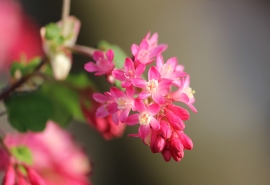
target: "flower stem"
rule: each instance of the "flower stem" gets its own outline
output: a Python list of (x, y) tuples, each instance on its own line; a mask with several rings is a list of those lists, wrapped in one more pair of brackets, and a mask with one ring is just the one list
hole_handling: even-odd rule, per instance
[(62, 24), (63, 22), (62, 27), (62, 31), (63, 35), (65, 35), (67, 28), (67, 22), (66, 24), (70, 11), (70, 0), (63, 0), (62, 15)]
[(85, 55), (92, 58), (94, 52), (99, 50), (97, 50), (97, 49), (85, 46), (79, 45), (74, 45), (74, 46), (69, 48), (70, 50), (76, 53), (83, 54), (81, 55)]

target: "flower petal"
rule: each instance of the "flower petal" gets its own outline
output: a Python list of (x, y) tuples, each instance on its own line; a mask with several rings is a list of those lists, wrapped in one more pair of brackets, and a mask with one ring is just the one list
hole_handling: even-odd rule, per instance
[(144, 80), (140, 78), (133, 78), (135, 79), (131, 79), (132, 84), (136, 87), (143, 88), (145, 88), (147, 84), (148, 83)]
[(98, 108), (96, 111), (96, 117), (100, 118), (105, 117), (111, 114), (106, 110), (104, 106), (103, 105), (99, 107)]
[(109, 49), (106, 53), (106, 57), (108, 61), (112, 62), (114, 57), (114, 53), (112, 49)]
[(159, 54), (156, 59), (156, 65), (159, 72), (162, 70), (164, 63), (164, 62), (163, 58), (161, 54)]
[(134, 56), (138, 53), (139, 47), (138, 45), (134, 44), (132, 44), (131, 49), (131, 51)]
[(160, 108), (159, 104), (155, 103), (151, 104), (148, 108), (148, 112), (153, 116), (157, 114), (160, 110)]
[(117, 98), (116, 99), (121, 97), (125, 97), (126, 96), (124, 92), (123, 92), (119, 89), (115, 87), (111, 87), (110, 91), (113, 98)]
[(149, 69), (148, 76), (148, 80), (153, 80), (151, 79), (155, 80), (159, 80), (160, 76), (160, 74), (155, 66), (153, 66)]
[(112, 99), (113, 98), (104, 95), (100, 93), (94, 93), (93, 96), (94, 100), (100, 103), (103, 103), (108, 101)]
[(141, 139), (144, 140), (146, 138), (150, 131), (150, 126), (148, 125), (140, 125), (139, 130), (138, 132)]
[(150, 123), (151, 127), (155, 130), (159, 130), (160, 128), (160, 123), (153, 117), (152, 116)]
[(134, 104), (137, 111), (141, 113), (147, 110), (145, 106), (145, 105), (142, 100), (138, 99), (135, 99)]
[(89, 72), (92, 72), (99, 71), (99, 69), (96, 64), (92, 62), (89, 62), (84, 65), (84, 69)]
[(108, 105), (107, 109), (110, 114), (113, 114), (119, 110), (118, 107), (117, 103), (115, 102), (111, 103), (110, 105)]
[(132, 108), (126, 108), (128, 109), (123, 109), (119, 117), (120, 122), (124, 123), (126, 119), (127, 118), (129, 113), (131, 109)]
[(163, 104), (165, 101), (164, 97), (160, 94), (158, 93), (156, 93), (152, 95), (153, 100), (157, 103), (159, 104)]
[(130, 115), (130, 116), (126, 118), (125, 123), (128, 125), (134, 125), (139, 123), (139, 115), (141, 114), (134, 114)]
[(126, 78), (123, 71), (121, 70), (116, 69), (112, 71), (112, 73), (113, 77), (117, 79), (118, 80), (122, 81), (126, 80)]

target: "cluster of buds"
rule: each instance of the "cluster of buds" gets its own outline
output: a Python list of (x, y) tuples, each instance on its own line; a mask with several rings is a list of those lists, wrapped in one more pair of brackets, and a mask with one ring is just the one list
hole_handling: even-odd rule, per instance
[(33, 169), (24, 164), (19, 164), (14, 161), (10, 163), (3, 179), (3, 185), (45, 185), (45, 183), (44, 181), (38, 173)]
[[(93, 58), (96, 61), (85, 64), (85, 69), (89, 72), (95, 72), (95, 75), (106, 75), (107, 80), (112, 84), (110, 91), (103, 94), (99, 93), (94, 93), (93, 98), (102, 105), (96, 109), (96, 117), (101, 118), (112, 116), (112, 119), (115, 124), (124, 123), (128, 125), (140, 124), (137, 134), (131, 134), (129, 136), (140, 137), (144, 143), (150, 147), (153, 153), (161, 153), (166, 161), (170, 161), (172, 157), (175, 161), (179, 161), (183, 158), (185, 149), (190, 150), (194, 147), (190, 138), (183, 132), (185, 127), (184, 121), (189, 119), (189, 112), (185, 109), (172, 103), (177, 102), (183, 102), (194, 112), (198, 112), (193, 105), (195, 101), (194, 96), (195, 91), (190, 88), (190, 79), (188, 74), (184, 71), (184, 67), (178, 64), (177, 58), (174, 57), (169, 59), (165, 63), (161, 54), (167, 48), (167, 44), (158, 44), (158, 35), (156, 32), (151, 38), (149, 32), (143, 39), (139, 46), (135, 44), (131, 45), (132, 58), (126, 58), (122, 69), (117, 69), (113, 61), (114, 55), (113, 50), (109, 50), (104, 53), (100, 51), (95, 52)], [(156, 65), (149, 68), (147, 81), (142, 77), (147, 65), (152, 63), (156, 60)], [(121, 88), (116, 82), (117, 80), (121, 82)], [(178, 89), (175, 91), (172, 89)]]

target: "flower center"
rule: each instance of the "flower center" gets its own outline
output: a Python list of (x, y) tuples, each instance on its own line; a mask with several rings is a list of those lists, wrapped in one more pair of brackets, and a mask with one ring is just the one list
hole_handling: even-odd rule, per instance
[(134, 77), (134, 74), (132, 70), (129, 70), (124, 73), (124, 74), (127, 79)]
[(146, 113), (142, 113), (141, 115), (140, 113), (139, 119), (139, 123), (142, 125), (148, 125), (149, 124), (151, 119), (150, 115)]
[(148, 92), (153, 93), (155, 93), (157, 89), (158, 85), (158, 81), (156, 80), (152, 80), (154, 79), (150, 80), (147, 84), (147, 88)]
[(122, 98), (118, 98), (116, 101), (118, 105), (118, 109), (123, 109), (128, 108), (126, 107), (130, 104), (129, 103), (126, 99), (127, 98), (120, 97)]
[(190, 98), (194, 98), (195, 91), (194, 89), (193, 91), (191, 87), (188, 87), (182, 91), (186, 94), (188, 94), (186, 95)]

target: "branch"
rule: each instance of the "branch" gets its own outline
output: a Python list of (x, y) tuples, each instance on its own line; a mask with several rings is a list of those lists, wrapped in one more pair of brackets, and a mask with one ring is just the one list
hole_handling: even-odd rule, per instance
[(46, 63), (46, 60), (43, 59), (40, 63), (34, 70), (33, 72), (22, 77), (21, 79), (14, 83), (10, 86), (8, 86), (5, 88), (3, 90), (0, 94), (0, 101), (8, 97), (10, 93), (14, 92), (13, 91), (24, 83), (39, 71), (42, 66)]
[(70, 0), (63, 0), (62, 15), (62, 33), (65, 35), (67, 27), (67, 22), (66, 24), (70, 11)]

